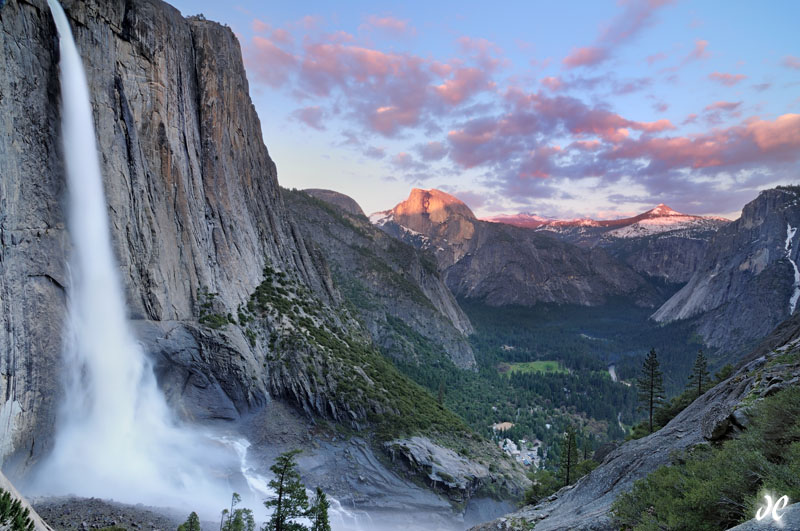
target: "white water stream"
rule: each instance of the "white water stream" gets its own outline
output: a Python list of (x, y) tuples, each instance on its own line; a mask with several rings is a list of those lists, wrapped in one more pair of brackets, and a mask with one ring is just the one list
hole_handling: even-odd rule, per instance
[(794, 290), (789, 302), (789, 311), (790, 315), (793, 315), (800, 297), (800, 270), (795, 262), (791, 257), (793, 250), (792, 241), (798, 229), (787, 223), (787, 237), (785, 243), (786, 258), (789, 260), (793, 267), (794, 271)]

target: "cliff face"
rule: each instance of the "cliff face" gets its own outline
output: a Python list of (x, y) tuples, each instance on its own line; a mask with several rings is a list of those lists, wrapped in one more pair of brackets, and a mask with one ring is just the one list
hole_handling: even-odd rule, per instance
[(711, 241), (703, 259), (688, 284), (665, 303), (652, 317), (661, 322), (692, 318), (698, 318), (698, 330), (707, 343), (725, 350), (734, 350), (740, 345), (751, 343), (767, 335), (774, 327), (792, 314), (796, 305), (800, 276), (795, 273), (800, 253), (800, 234), (795, 233), (800, 224), (800, 191), (796, 188), (781, 188), (762, 192), (759, 197), (744, 207), (741, 218), (719, 230)]
[(285, 192), (286, 202), (296, 217), (304, 238), (318, 248), (330, 264), (336, 285), (344, 297), (350, 302), (383, 352), (404, 362), (419, 363), (425, 359), (422, 349), (407, 338), (403, 327), (408, 327), (426, 340), (429, 347), (442, 350), (457, 366), (464, 368), (475, 366), (474, 354), (465, 337), (473, 331), (469, 321), (438, 274), (433, 258), (400, 241), (394, 239), (372, 226), (353, 199), (335, 192), (322, 190), (310, 190), (306, 192)]
[(630, 297), (642, 306), (654, 306), (659, 300), (656, 290), (639, 274), (601, 249), (584, 249), (530, 229), (478, 220), (464, 203), (438, 190), (422, 190), (414, 189), (408, 199), (391, 210), (371, 216), (372, 221), (387, 233), (415, 246), (433, 252), (447, 285), (456, 296), (482, 300), (490, 305), (533, 305), (539, 302), (550, 302), (589, 305), (603, 304), (609, 297), (620, 296)]

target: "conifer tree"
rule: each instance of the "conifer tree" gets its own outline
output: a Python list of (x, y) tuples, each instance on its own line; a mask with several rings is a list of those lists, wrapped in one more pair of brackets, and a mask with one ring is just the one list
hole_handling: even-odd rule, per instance
[(637, 380), (638, 395), (639, 405), (638, 410), (643, 411), (647, 411), (649, 416), (649, 432), (653, 433), (653, 415), (656, 407), (664, 401), (664, 394), (662, 374), (659, 368), (659, 364), (655, 349), (651, 349), (643, 364), (641, 377)]
[(196, 512), (192, 512), (184, 523), (178, 526), (177, 531), (201, 531), (200, 522), (199, 518)]
[(575, 477), (575, 468), (578, 464), (579, 458), (577, 446), (577, 439), (575, 429), (571, 426), (567, 428), (562, 444), (559, 471), (559, 476), (565, 486), (569, 485)]
[(689, 377), (689, 388), (696, 388), (698, 397), (703, 394), (710, 382), (710, 374), (709, 374), (707, 361), (702, 350), (699, 350), (698, 355), (696, 359), (691, 373)]
[(324, 492), (318, 487), (317, 487), (315, 496), (312, 502), (308, 515), (312, 522), (311, 531), (331, 531), (330, 520), (329, 522), (328, 511), (330, 505)]
[(304, 486), (296, 469), (295, 457), (301, 450), (293, 450), (281, 454), (270, 468), (276, 477), (268, 483), (276, 494), (274, 499), (265, 501), (264, 505), (269, 509), (274, 508), (272, 515), (265, 528), (268, 531), (300, 531), (308, 529), (303, 525), (295, 520), (308, 514), (309, 508), (308, 498)]
[(0, 489), (0, 529), (9, 529), (13, 531), (34, 531), (34, 524), (30, 517), (29, 509), (23, 506), (20, 500), (15, 498), (7, 491)]

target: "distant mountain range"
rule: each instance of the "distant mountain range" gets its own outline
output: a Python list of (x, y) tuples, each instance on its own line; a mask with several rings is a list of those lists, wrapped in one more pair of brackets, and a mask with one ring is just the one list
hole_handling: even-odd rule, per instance
[(611, 220), (558, 220), (527, 214), (478, 219), (464, 202), (440, 190), (413, 189), (408, 198), (390, 210), (373, 214), (369, 220), (387, 233), (418, 248), (433, 251), (447, 286), (459, 297), (481, 300), (490, 305), (533, 305), (544, 302), (590, 305), (603, 304), (612, 297), (623, 297), (656, 309), (653, 318), (660, 322), (694, 319), (698, 332), (710, 346), (727, 351), (740, 350), (764, 336), (794, 312), (800, 299), (800, 272), (796, 231), (800, 224), (800, 189), (791, 186), (765, 191), (745, 207), (739, 221), (679, 213), (663, 204), (634, 217)]
[(432, 251), (447, 285), (457, 297), (481, 300), (487, 304), (497, 306), (517, 304), (530, 306), (540, 302), (568, 303), (583, 305), (599, 305), (616, 296), (629, 297), (641, 306), (656, 307), (665, 297), (642, 275), (601, 248), (587, 248), (563, 241), (554, 234), (500, 223), (494, 223), (478, 219), (467, 205), (453, 196), (438, 190), (413, 189), (409, 197), (391, 210), (373, 214), (370, 218), (373, 223), (389, 234), (419, 248)]

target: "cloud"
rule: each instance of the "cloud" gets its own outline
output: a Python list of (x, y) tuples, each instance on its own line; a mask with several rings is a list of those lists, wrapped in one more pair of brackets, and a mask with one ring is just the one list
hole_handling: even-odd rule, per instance
[(649, 63), (647, 64), (652, 66), (655, 63), (659, 61), (665, 60), (667, 58), (667, 54), (663, 52), (658, 52), (658, 53), (647, 56), (646, 61)]
[(741, 114), (740, 109), (742, 102), (735, 102), (719, 101), (704, 107), (704, 117), (709, 124), (714, 125), (721, 124), (726, 118), (733, 117), (739, 117)]
[(747, 76), (742, 74), (733, 74), (717, 72), (713, 72), (708, 76), (710, 80), (720, 83), (726, 86), (733, 86), (742, 81), (748, 78)]
[(322, 122), (325, 114), (322, 108), (318, 106), (310, 106), (295, 110), (292, 114), (292, 117), (296, 120), (310, 127), (322, 131), (326, 129)]
[(786, 67), (791, 69), (800, 70), (800, 58), (788, 55), (783, 58), (782, 65)]
[(360, 25), (360, 29), (377, 29), (396, 36), (411, 36), (416, 35), (416, 29), (410, 25), (409, 21), (395, 18), (391, 16), (385, 16), (381, 17), (376, 15), (369, 15), (364, 24)]
[(541, 84), (547, 88), (552, 91), (557, 91), (563, 89), (565, 85), (560, 77), (547, 76), (541, 80)]
[(493, 84), (488, 78), (488, 74), (485, 70), (474, 67), (457, 68), (450, 79), (446, 79), (443, 83), (435, 87), (436, 91), (443, 100), (452, 105), (460, 104), (478, 92), (492, 88)]
[(598, 47), (583, 47), (579, 48), (576, 48), (566, 57), (562, 61), (564, 67), (569, 69), (586, 66), (594, 66), (603, 62), (609, 57), (608, 50)]
[(686, 57), (683, 62), (685, 64), (692, 61), (701, 60), (709, 58), (711, 54), (707, 49), (709, 43), (705, 40), (696, 40), (695, 45), (693, 49)]
[(561, 61), (565, 68), (573, 68), (597, 65), (609, 59), (612, 55), (613, 49), (632, 40), (641, 32), (655, 23), (657, 10), (673, 2), (673, 0), (629, 0), (623, 3), (625, 6), (624, 10), (610, 21), (601, 32), (595, 44), (591, 46), (574, 48), (570, 54)]
[(245, 63), (249, 71), (253, 72), (256, 79), (273, 87), (278, 87), (284, 84), (297, 63), (297, 59), (290, 53), (286, 51), (267, 38), (255, 35), (252, 40), (252, 46), (247, 47), (244, 55)]
[(448, 151), (447, 147), (441, 142), (433, 141), (426, 144), (418, 145), (416, 149), (423, 161), (429, 162), (441, 160), (443, 158), (447, 155)]
[(416, 160), (409, 153), (401, 152), (395, 155), (391, 160), (391, 164), (398, 169), (405, 171), (420, 171), (426, 169), (426, 165)]
[(369, 146), (363, 152), (364, 155), (370, 158), (376, 159), (377, 160), (385, 158), (385, 149), (373, 146)]

